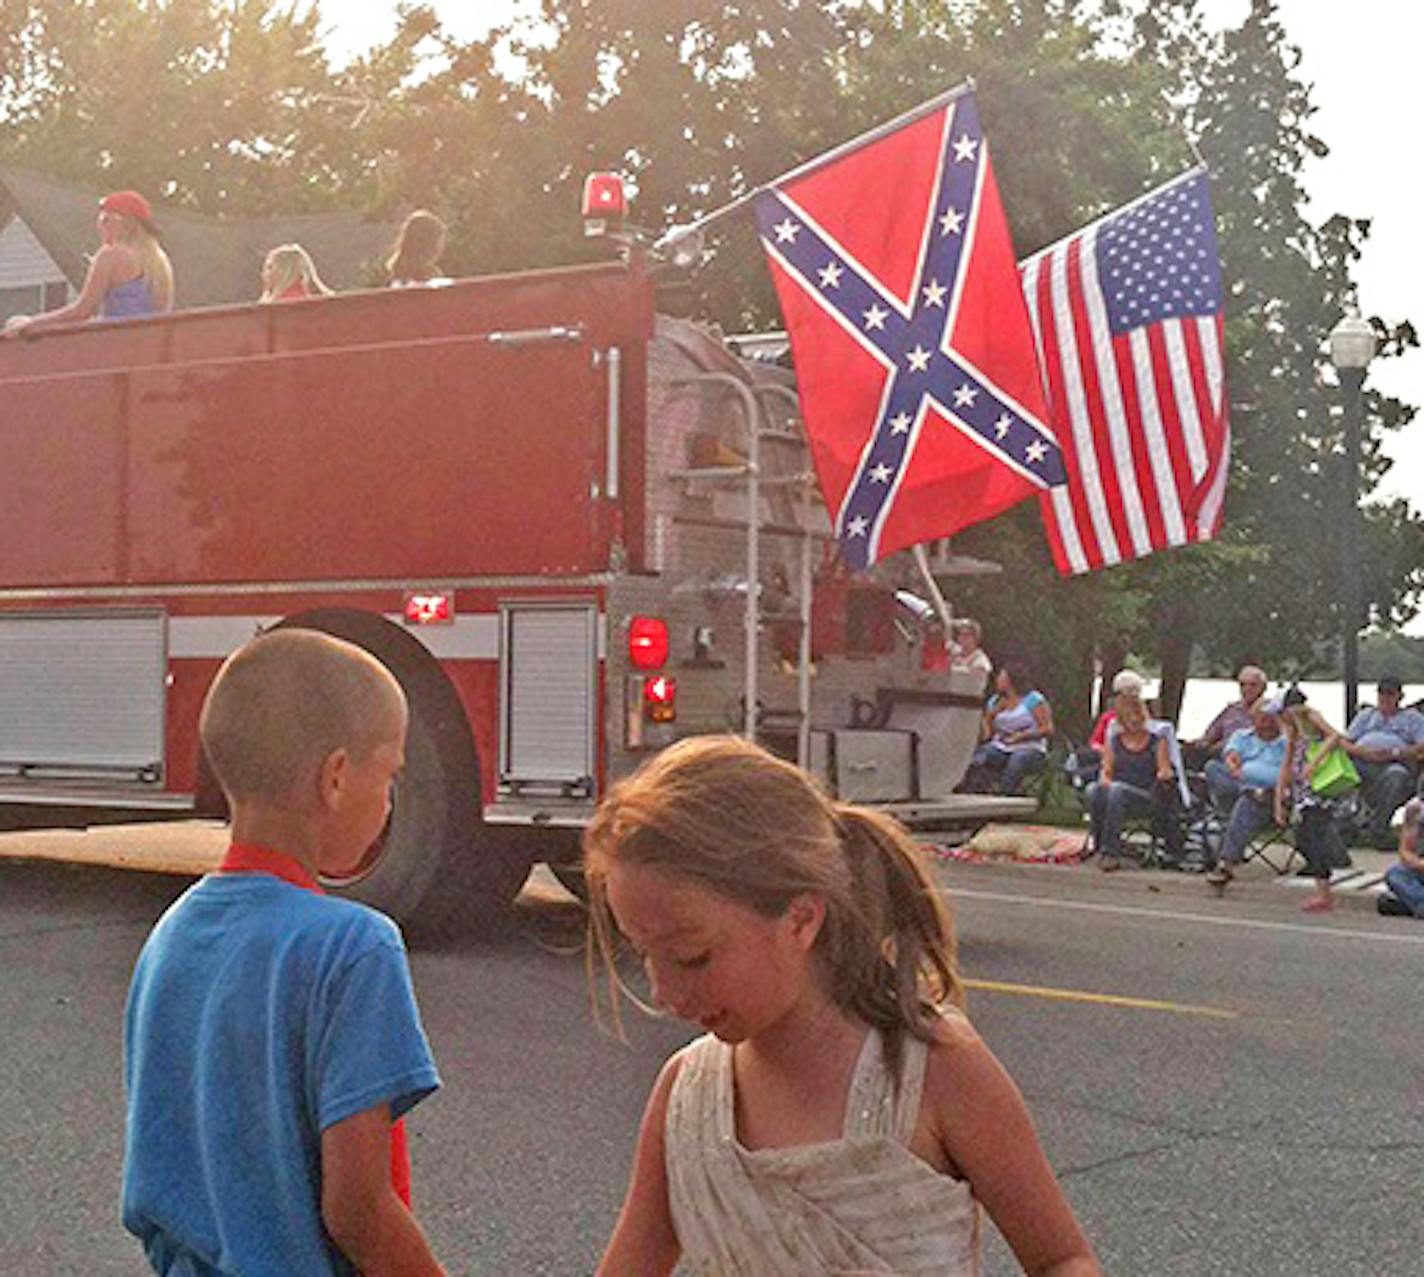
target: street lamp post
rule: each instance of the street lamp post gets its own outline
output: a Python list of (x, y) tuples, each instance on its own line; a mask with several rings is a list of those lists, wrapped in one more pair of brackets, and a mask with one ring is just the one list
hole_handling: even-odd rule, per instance
[(1357, 315), (1347, 315), (1336, 325), (1329, 337), (1331, 357), (1344, 391), (1343, 416), (1345, 454), (1342, 505), (1343, 660), (1346, 726), (1354, 719), (1358, 709), (1358, 639), (1362, 609), (1361, 599), (1358, 488), (1361, 463), (1361, 438), (1363, 426), (1363, 380), (1377, 346), (1373, 327)]

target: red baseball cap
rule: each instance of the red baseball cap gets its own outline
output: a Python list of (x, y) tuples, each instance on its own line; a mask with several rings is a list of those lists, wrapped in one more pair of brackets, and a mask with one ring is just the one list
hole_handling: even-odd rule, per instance
[(129, 217), (144, 224), (151, 231), (156, 233), (151, 205), (143, 195), (134, 190), (123, 190), (107, 194), (100, 202), (101, 210)]

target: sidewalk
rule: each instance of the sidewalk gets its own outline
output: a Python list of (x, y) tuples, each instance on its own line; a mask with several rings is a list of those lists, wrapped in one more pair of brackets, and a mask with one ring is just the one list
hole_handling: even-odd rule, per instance
[[(1099, 884), (1106, 889), (1163, 892), (1201, 902), (1214, 902), (1222, 897), (1205, 881), (1203, 872), (1140, 866), (1133, 859), (1123, 859), (1121, 873), (1102, 873), (1095, 858), (1080, 860), (1077, 847), (1085, 839), (1080, 831), (1039, 826), (987, 826), (974, 840), (980, 846), (994, 846), (993, 832), (1004, 831), (1006, 844), (1016, 837), (1026, 845), (1018, 853), (998, 854), (972, 851), (969, 841), (924, 832), (920, 836), (937, 864), (972, 874), (977, 868), (989, 868), (1048, 881), (1063, 875), (1080, 885)], [(1274, 901), (1296, 911), (1313, 888), (1312, 879), (1297, 872), (1303, 862), (1295, 855), (1288, 873), (1278, 874), (1259, 857), (1240, 867), (1224, 894), (1226, 899)], [(1350, 868), (1333, 871), (1331, 882), (1339, 909), (1375, 912), (1377, 898), (1384, 893), (1383, 874), (1397, 859), (1395, 853), (1352, 847)], [(1284, 858), (1286, 847), (1272, 847), (1273, 858)]]

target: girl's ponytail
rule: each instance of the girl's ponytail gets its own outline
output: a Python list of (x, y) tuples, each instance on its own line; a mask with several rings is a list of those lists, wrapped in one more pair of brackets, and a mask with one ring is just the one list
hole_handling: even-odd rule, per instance
[(929, 1041), (937, 1015), (944, 1006), (963, 1006), (963, 992), (956, 961), (952, 923), (941, 896), (924, 867), (921, 850), (901, 825), (882, 813), (852, 804), (832, 803), (834, 821), (851, 874), (851, 910), (840, 917), (828, 916), (825, 958), (837, 1001), (882, 1030), (890, 1042), (902, 1031)]

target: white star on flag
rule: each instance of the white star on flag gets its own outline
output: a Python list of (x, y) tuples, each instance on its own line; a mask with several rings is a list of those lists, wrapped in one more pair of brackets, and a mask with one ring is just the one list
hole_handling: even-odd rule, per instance
[(946, 294), (948, 290), (936, 280), (931, 280), (929, 284), (922, 290), (926, 306), (933, 307), (943, 307)]
[(1047, 454), (1047, 447), (1039, 440), (1035, 438), (1027, 447), (1025, 455), (1029, 463), (1033, 464), (1041, 460)]
[(877, 483), (888, 483), (892, 473), (891, 469), (882, 463), (876, 466), (871, 473), (871, 481)]
[(911, 421), (910, 415), (902, 411), (890, 420), (891, 432), (895, 435), (905, 434), (909, 432)]
[(819, 276), (822, 287), (828, 289), (838, 288), (845, 268), (832, 261), (819, 271)]
[(788, 217), (774, 227), (777, 243), (794, 243), (800, 228), (793, 220)]
[(847, 531), (850, 537), (863, 537), (866, 533), (869, 520), (862, 516), (857, 516), (850, 521)]
[(948, 208), (939, 218), (942, 236), (961, 233), (964, 221), (964, 214), (953, 208)]
[(953, 144), (956, 162), (973, 161), (978, 144), (977, 140), (970, 137), (966, 134), (962, 134)]
[(1009, 432), (1012, 424), (1012, 420), (1007, 414), (1003, 414), (996, 421), (994, 425), (996, 437), (1001, 440), (1005, 438)]
[(977, 397), (977, 391), (966, 383), (954, 391), (954, 405), (961, 408), (972, 406)]
[(925, 372), (928, 368), (931, 352), (918, 345), (912, 350), (906, 353), (907, 365), (910, 370), (916, 372)]
[(877, 304), (873, 304), (870, 308), (863, 313), (864, 322), (867, 330), (883, 330), (889, 312), (881, 308)]

